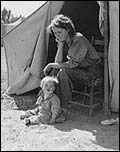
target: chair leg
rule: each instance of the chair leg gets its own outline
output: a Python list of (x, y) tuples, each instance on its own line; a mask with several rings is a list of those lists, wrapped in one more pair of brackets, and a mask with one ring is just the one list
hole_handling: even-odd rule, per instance
[(89, 116), (92, 116), (93, 114), (93, 93), (94, 89), (93, 84), (93, 80), (91, 81), (90, 94), (90, 103), (89, 112)]
[[(86, 97), (87, 96), (83, 95), (82, 103), (85, 104), (86, 98)], [(87, 87), (85, 84), (84, 89), (84, 93), (86, 93)]]

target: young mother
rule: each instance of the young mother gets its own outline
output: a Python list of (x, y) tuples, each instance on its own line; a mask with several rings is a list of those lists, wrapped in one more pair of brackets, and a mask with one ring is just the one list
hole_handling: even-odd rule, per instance
[(87, 39), (80, 33), (75, 31), (75, 28), (70, 18), (60, 14), (61, 15), (56, 15), (48, 27), (49, 32), (54, 34), (57, 42), (58, 44), (58, 50), (56, 54), (55, 61), (54, 63), (49, 63), (43, 70), (45, 75), (52, 69), (50, 68), (57, 69), (58, 69), (57, 77), (58, 77), (59, 82), (57, 90), (58, 95), (61, 101), (62, 107), (67, 108), (68, 103), (71, 99), (72, 95), (72, 90), (75, 85), (75, 83), (79, 84), (81, 82), (92, 79), (93, 78), (100, 74), (99, 66), (99, 62), (100, 58), (97, 53), (95, 49)]

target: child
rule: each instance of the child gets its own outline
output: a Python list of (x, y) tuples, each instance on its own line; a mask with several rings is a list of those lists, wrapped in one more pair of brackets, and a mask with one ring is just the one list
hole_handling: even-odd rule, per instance
[(47, 77), (44, 77), (41, 81), (40, 87), (42, 88), (40, 92), (39, 91), (39, 96), (36, 103), (38, 105), (37, 108), (36, 108), (32, 110), (28, 110), (25, 114), (26, 115), (21, 115), (20, 119), (21, 118), (22, 119), (27, 118), (25, 119), (25, 123), (26, 125), (35, 124), (43, 123), (50, 124), (54, 124), (61, 110), (60, 101), (57, 95), (55, 94), (54, 93), (56, 86), (58, 82), (59, 81), (55, 78), (50, 76), (45, 76)]

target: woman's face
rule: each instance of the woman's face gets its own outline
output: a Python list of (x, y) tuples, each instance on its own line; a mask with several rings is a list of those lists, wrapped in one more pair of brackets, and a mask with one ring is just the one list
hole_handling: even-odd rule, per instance
[(63, 41), (67, 40), (67, 39), (69, 36), (68, 31), (62, 28), (53, 27), (52, 29), (55, 36), (57, 40), (62, 42)]

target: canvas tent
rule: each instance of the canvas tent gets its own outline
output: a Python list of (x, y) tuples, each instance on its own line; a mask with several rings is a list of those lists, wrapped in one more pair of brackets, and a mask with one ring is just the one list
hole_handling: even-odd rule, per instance
[(109, 26), (110, 30), (110, 39), (108, 51), (108, 62), (109, 70), (110, 86), (110, 93), (111, 107), (113, 111), (119, 111), (119, 1), (110, 1), (109, 4), (109, 14), (110, 28)]
[[(7, 64), (8, 74), (8, 94), (21, 94), (29, 91), (39, 87), (39, 83), (41, 78), (43, 74), (43, 69), (48, 62), (54, 61), (54, 57), (56, 53), (56, 44), (53, 37), (46, 32), (46, 28), (49, 24), (52, 18), (57, 14), (61, 13), (70, 16), (74, 23), (77, 31), (79, 30), (82, 33), (90, 40), (91, 36), (94, 35), (98, 40), (103, 38), (100, 32), (99, 27), (100, 25), (100, 28), (104, 34), (103, 36), (106, 36), (105, 27), (108, 25), (102, 26), (105, 21), (104, 15), (105, 9), (104, 1), (47, 1), (43, 6), (38, 9), (25, 20), (11, 31), (7, 33), (4, 37), (4, 44)], [(119, 24), (118, 18), (119, 10), (118, 1), (108, 1), (109, 12), (107, 12), (109, 15), (110, 29), (110, 33), (109, 46), (106, 40), (106, 44), (107, 55), (105, 64), (106, 64), (105, 68), (106, 74), (105, 72), (105, 77), (109, 76), (109, 83), (105, 83), (105, 87), (111, 89), (105, 89), (105, 93), (106, 99), (111, 99), (111, 106), (114, 111), (119, 111), (119, 85), (118, 87), (119, 75), (118, 63), (119, 57), (118, 58), (119, 50), (119, 42), (118, 44), (119, 36), (119, 28), (118, 30)], [(107, 105), (109, 101), (106, 100)]]
[(16, 26), (22, 22), (22, 18), (20, 17), (19, 19), (12, 23), (6, 24), (4, 24), (5, 28), (5, 33), (4, 34), (8, 32), (14, 28)]
[(2, 38), (5, 32), (4, 23), (1, 19), (1, 46), (3, 46), (3, 39)]
[(1, 20), (1, 46), (3, 46), (3, 42), (2, 38), (5, 34), (11, 30), (13, 29), (11, 28), (13, 28), (22, 22), (22, 18), (20, 17), (18, 20), (12, 23), (6, 24)]

